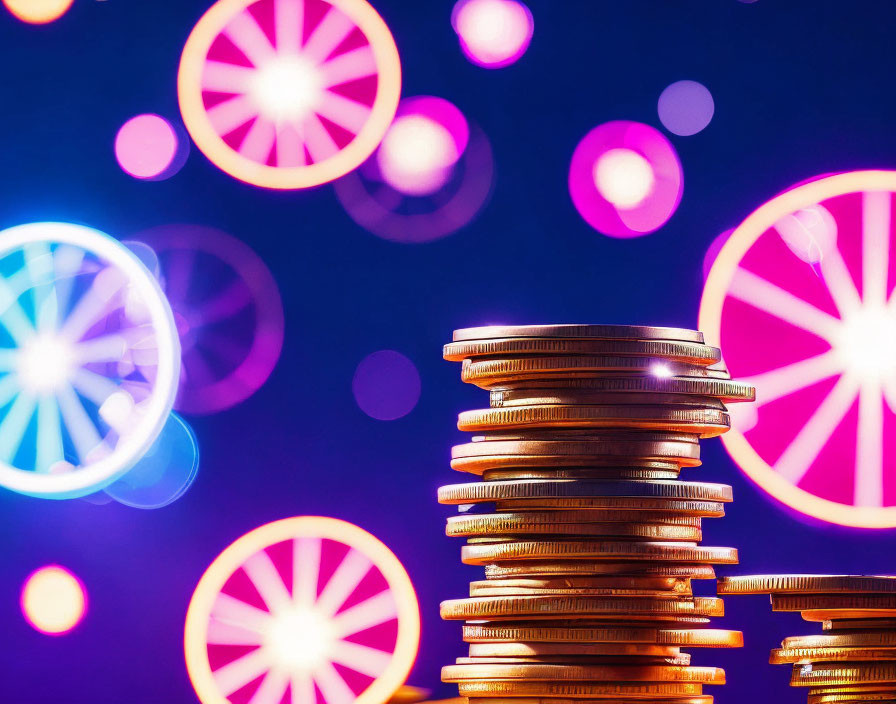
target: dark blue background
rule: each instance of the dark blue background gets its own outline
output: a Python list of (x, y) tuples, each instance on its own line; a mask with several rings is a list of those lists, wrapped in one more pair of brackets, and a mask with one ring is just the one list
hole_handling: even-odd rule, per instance
[[(453, 328), (488, 322), (633, 322), (692, 326), (696, 320), (703, 254), (710, 241), (780, 189), (818, 173), (896, 164), (893, 31), (896, 3), (762, 0), (749, 6), (731, 0), (529, 1), (535, 20), (535, 38), (523, 59), (505, 70), (485, 71), (464, 60), (449, 22), (450, 1), (376, 0), (402, 52), (404, 95), (433, 94), (449, 99), (486, 130), (496, 151), (497, 177), (493, 200), (476, 223), (446, 240), (418, 247), (384, 242), (361, 230), (342, 212), (329, 186), (292, 194), (258, 190), (226, 177), (194, 149), (186, 167), (169, 182), (137, 182), (119, 170), (111, 150), (115, 132), (128, 117), (154, 111), (176, 120), (175, 74), (182, 43), (209, 0), (77, 0), (68, 15), (49, 27), (29, 27), (0, 12), (0, 227), (51, 218), (86, 223), (122, 238), (152, 226), (183, 221), (216, 226), (246, 241), (265, 259), (280, 285), (286, 313), (286, 337), (282, 360), (267, 385), (239, 408), (193, 422), (203, 452), (199, 479), (185, 498), (167, 509), (148, 512), (81, 501), (51, 502), (0, 493), (0, 698), (15, 702), (167, 703), (195, 701), (183, 665), (181, 638), (186, 604), (203, 569), (232, 540), (263, 522), (295, 514), (328, 514), (358, 523), (393, 547), (418, 586), (424, 624), (421, 654), (410, 681), (448, 697), (452, 689), (438, 684), (439, 667), (463, 652), (458, 625), (440, 623), (436, 605), (443, 598), (462, 596), (478, 571), (459, 565), (459, 544), (442, 535), (448, 509), (435, 504), (435, 488), (454, 479), (447, 463), (456, 412), (486, 404), (486, 394), (460, 384), (458, 366), (441, 361), (440, 348)], [(611, 240), (591, 230), (574, 211), (566, 189), (567, 166), (576, 143), (592, 126), (616, 118), (656, 123), (656, 97), (668, 83), (686, 78), (703, 82), (714, 94), (717, 115), (698, 136), (672, 139), (684, 163), (685, 193), (679, 210), (661, 231), (634, 241)], [(743, 572), (893, 572), (893, 533), (850, 530), (804, 522), (774, 505), (737, 471), (717, 440), (705, 444), (705, 465), (689, 476), (734, 484), (736, 500), (725, 519), (708, 522), (706, 543), (740, 547)], [(787, 688), (787, 668), (767, 665), (767, 652), (784, 634), (813, 633), (817, 627), (771, 612), (764, 598), (729, 598), (726, 625), (746, 630), (747, 647), (743, 651), (699, 653), (697, 662), (725, 666), (731, 684), (716, 691), (722, 702), (804, 701), (804, 694)], [(389, 424), (371, 420), (356, 407), (351, 392), (351, 377), (360, 358), (382, 347), (397, 349), (416, 361), (424, 383), (421, 402), (409, 416)], [(48, 562), (61, 562), (83, 578), (91, 601), (86, 621), (71, 635), (51, 639), (33, 631), (18, 613), (18, 590), (29, 571)]]

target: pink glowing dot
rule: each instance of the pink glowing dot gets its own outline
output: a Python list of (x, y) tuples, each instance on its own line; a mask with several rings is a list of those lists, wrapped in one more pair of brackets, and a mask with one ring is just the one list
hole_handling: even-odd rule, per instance
[(590, 225), (603, 234), (623, 238), (636, 237), (655, 231), (669, 219), (679, 204), (683, 188), (683, 179), (680, 162), (674, 148), (662, 134), (650, 126), (635, 122), (615, 121), (598, 126), (588, 133), (575, 149), (571, 163), (568, 183), (571, 197), (577, 210)]
[(86, 610), (86, 592), (82, 583), (72, 572), (58, 565), (48, 565), (33, 572), (26, 580), (22, 590), (20, 604), (24, 616), (31, 626), (42, 633), (50, 635), (60, 635), (71, 631), (82, 619)]
[(514, 0), (459, 0), (452, 11), (452, 25), (458, 35), (462, 50), (471, 62), (486, 68), (500, 68), (516, 62), (526, 51), (532, 38), (534, 26), (532, 14), (525, 5)]
[(118, 163), (124, 171), (135, 178), (144, 179), (164, 178), (174, 174), (165, 172), (172, 166), (178, 151), (178, 141), (176, 133), (171, 124), (162, 117), (152, 114), (142, 114), (128, 120), (119, 130), (116, 136), (114, 148)]
[(733, 227), (716, 236), (710, 244), (705, 253), (702, 264), (702, 274), (704, 282), (708, 276), (712, 266), (716, 259), (721, 249), (730, 237), (733, 231)]
[(428, 96), (420, 96), (402, 100), (395, 120), (390, 127), (376, 154), (377, 164), (382, 178), (391, 186), (402, 193), (414, 196), (428, 195), (435, 192), (445, 184), (451, 175), (452, 169), (465, 150), (469, 139), (469, 128), (466, 120), (458, 108), (444, 99)]
[(411, 412), (418, 402), (421, 391), (421, 381), (416, 367), (407, 357), (393, 350), (382, 350), (373, 353), (364, 358), (358, 366), (353, 379), (352, 388), (357, 403), (363, 412), (376, 420), (394, 420), (402, 417)]
[(690, 136), (702, 131), (710, 122), (714, 113), (714, 102), (710, 91), (703, 85), (697, 82), (689, 80), (683, 80), (673, 83), (663, 90), (658, 101), (658, 116), (663, 125), (672, 133), (679, 136)]

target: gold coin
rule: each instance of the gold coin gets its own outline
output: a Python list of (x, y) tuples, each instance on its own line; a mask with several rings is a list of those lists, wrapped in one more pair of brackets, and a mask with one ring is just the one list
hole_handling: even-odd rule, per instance
[[(830, 594), (785, 594), (773, 593), (771, 597), (773, 611), (843, 610), (848, 611), (888, 611), (893, 613), (881, 613), (882, 616), (896, 616), (896, 593), (884, 594), (858, 594), (852, 593)], [(842, 618), (851, 618), (847, 616)]]
[(449, 665), (442, 668), (442, 682), (459, 682), (471, 680), (572, 681), (649, 682), (689, 682), (705, 684), (725, 684), (724, 670), (714, 667), (597, 665), (590, 666), (543, 664), (494, 664), (490, 665)]
[(443, 358), (449, 361), (461, 362), (466, 358), (529, 355), (581, 355), (604, 356), (644, 356), (697, 364), (711, 365), (719, 362), (721, 358), (720, 349), (699, 343), (652, 340), (542, 338), (509, 337), (484, 340), (453, 342), (443, 346)]
[(706, 396), (697, 396), (685, 394), (638, 392), (627, 391), (619, 392), (610, 392), (596, 391), (590, 388), (547, 387), (496, 389), (490, 391), (490, 408), (503, 408), (545, 405), (595, 405), (599, 406), (634, 405), (658, 405), (691, 408), (706, 408), (724, 411), (727, 406), (719, 399)]
[(546, 386), (607, 392), (634, 392), (683, 394), (717, 398), (729, 401), (755, 401), (755, 389), (748, 384), (731, 380), (727, 372), (700, 365), (683, 364), (648, 358), (622, 357), (579, 357), (538, 357), (506, 359), (464, 360), (461, 373), (463, 381), (487, 389), (537, 388)]
[(691, 596), (686, 592), (677, 592), (668, 590), (585, 586), (542, 586), (536, 587), (508, 584), (504, 582), (517, 582), (523, 580), (486, 580), (470, 583), (470, 597), (489, 596), (522, 596), (537, 595), (611, 597), (633, 597), (638, 596), (658, 598), (677, 598), (681, 596)]
[(696, 695), (702, 694), (702, 683), (690, 682), (630, 683), (608, 682), (576, 682), (474, 681), (458, 682), (459, 695), (474, 698), (497, 696), (502, 697), (578, 697), (590, 699), (604, 700), (614, 697), (665, 702), (665, 697)]
[[(633, 479), (637, 480), (678, 479), (680, 474), (680, 467), (673, 463), (644, 462), (650, 466), (621, 467), (613, 466), (558, 468), (506, 468), (485, 470), (482, 474), (483, 481), (515, 481), (535, 479), (540, 480), (576, 479), (582, 480)], [(665, 465), (660, 469), (656, 465)]]
[(710, 547), (687, 543), (661, 542), (624, 542), (567, 540), (563, 541), (526, 541), (479, 545), (466, 545), (462, 547), (462, 561), (466, 564), (477, 565), (512, 562), (524, 560), (584, 560), (605, 559), (609, 561), (639, 560), (715, 564), (737, 564), (737, 552), (735, 548)]
[(607, 643), (636, 643), (680, 647), (706, 647), (729, 648), (743, 647), (742, 632), (719, 629), (664, 628), (605, 625), (595, 627), (569, 626), (551, 626), (536, 622), (532, 624), (502, 624), (498, 623), (478, 624), (464, 624), (463, 629), (463, 640), (470, 643), (567, 643), (580, 644)]
[(691, 595), (690, 579), (647, 576), (629, 576), (607, 575), (609, 576), (574, 577), (489, 579), (471, 582), (471, 592), (493, 588), (553, 589), (574, 588), (613, 589), (636, 589), (657, 591), (674, 594)]
[(835, 685), (820, 687), (811, 687), (809, 690), (809, 696), (827, 694), (869, 694), (873, 692), (881, 693), (893, 691), (893, 686), (885, 684), (855, 684), (853, 685)]
[(698, 501), (690, 501), (637, 497), (563, 497), (555, 498), (515, 499), (508, 501), (495, 501), (495, 510), (499, 512), (531, 510), (585, 510), (600, 509), (643, 510), (651, 512), (650, 517), (654, 518), (661, 513), (672, 515), (702, 517), (720, 517), (724, 515), (724, 504), (718, 502)]
[(451, 467), (456, 470), (479, 474), (488, 469), (538, 467), (594, 466), (598, 464), (628, 464), (638, 460), (653, 462), (667, 462), (687, 467), (700, 466), (699, 437), (695, 434), (657, 433), (646, 431), (641, 434), (621, 432), (614, 437), (596, 432), (590, 437), (556, 434), (552, 438), (486, 436), (451, 448)]
[(838, 686), (843, 685), (892, 683), (896, 688), (896, 662), (856, 662), (852, 663), (816, 663), (794, 666), (791, 678), (791, 685), (816, 687), (821, 686)]
[[(460, 515), (450, 517), (447, 522), (446, 535), (454, 537), (479, 536), (562, 535), (633, 537), (654, 540), (674, 541), (678, 540), (697, 541), (701, 540), (701, 528), (691, 525), (676, 525), (667, 523), (623, 522), (591, 522), (581, 516), (582, 522), (575, 522), (551, 520), (558, 512), (519, 512), (513, 513)], [(569, 511), (572, 515), (573, 520), (579, 512)]]
[(714, 437), (727, 431), (731, 420), (726, 412), (713, 409), (693, 409), (662, 406), (594, 406), (544, 405), (486, 409), (463, 412), (459, 415), (457, 426), (459, 430), (472, 432), (509, 428), (554, 427), (605, 428), (632, 428), (692, 432), (704, 438)]
[(785, 638), (782, 644), (785, 649), (813, 648), (865, 648), (896, 647), (896, 631), (867, 631), (856, 633), (839, 633), (820, 635), (800, 636)]
[(416, 704), (425, 700), (431, 694), (430, 690), (404, 685), (397, 690), (388, 701), (387, 704)]
[(553, 643), (500, 642), (496, 643), (471, 643), (469, 649), (470, 657), (534, 657), (557, 656), (643, 656), (672, 658), (681, 654), (679, 647), (644, 643)]
[(816, 575), (752, 575), (745, 576), (721, 577), (718, 583), (718, 593), (723, 594), (802, 594), (873, 593), (877, 594), (892, 592), (896, 593), (896, 577), (886, 576)]
[(704, 340), (702, 332), (678, 328), (650, 326), (574, 324), (556, 324), (554, 325), (542, 325), (484, 326), (458, 329), (453, 332), (453, 342), (490, 340), (504, 338), (562, 338), (586, 339), (679, 341), (703, 344)]
[(896, 629), (896, 618), (888, 617), (881, 615), (881, 617), (853, 618), (849, 619), (825, 619), (822, 623), (823, 630), (828, 631), (857, 630), (866, 630)]
[(775, 664), (783, 664), (843, 661), (865, 661), (896, 660), (896, 648), (870, 648), (838, 647), (804, 648), (780, 648), (771, 650), (770, 663)]
[(515, 597), (482, 597), (442, 601), (440, 608), (441, 617), (446, 620), (467, 620), (520, 618), (535, 619), (554, 618), (560, 615), (591, 615), (609, 619), (645, 619), (664, 620), (678, 616), (714, 617), (724, 615), (724, 607), (721, 599), (714, 597), (651, 598), (645, 597), (577, 597), (555, 596), (519, 596)]
[(891, 690), (884, 692), (857, 692), (809, 695), (807, 704), (858, 704), (861, 702), (877, 702), (880, 704), (892, 704), (896, 703), (896, 690)]
[[(540, 697), (506, 697), (476, 696), (476, 704), (593, 704), (595, 699), (578, 698)], [(705, 695), (686, 696), (682, 695), (666, 695), (662, 696), (650, 695), (650, 699), (660, 704), (713, 704), (713, 696)], [(644, 697), (635, 697), (627, 696), (623, 699), (615, 698), (611, 695), (601, 695), (598, 701), (602, 704), (629, 704), (644, 701)]]
[(669, 577), (679, 577), (691, 579), (715, 579), (714, 569), (709, 565), (638, 562), (555, 561), (534, 561), (523, 563), (501, 564), (490, 564), (485, 566), (485, 576), (490, 579), (549, 576), (576, 576), (617, 575), (636, 576), (647, 575)]
[(670, 656), (624, 655), (575, 655), (566, 653), (561, 655), (515, 656), (482, 656), (460, 657), (456, 659), (455, 664), (460, 665), (519, 664), (552, 664), (568, 666), (595, 665), (629, 665), (689, 666), (691, 662), (691, 656), (687, 653), (678, 653)]
[(443, 486), (438, 489), (438, 502), (446, 504), (466, 504), (516, 499), (581, 497), (603, 499), (629, 498), (715, 502), (730, 502), (732, 498), (731, 486), (721, 484), (667, 480), (633, 481), (531, 480), (530, 481), (478, 482)]
[[(854, 621), (863, 619), (870, 620), (889, 617), (896, 618), (896, 609), (883, 609), (871, 608), (863, 609), (859, 608), (851, 609), (843, 609), (832, 608), (828, 609), (807, 609), (801, 611), (801, 615), (804, 620), (812, 622), (821, 622), (850, 620)], [(775, 609), (773, 605), (773, 610), (782, 611), (788, 611), (791, 609)]]
[[(571, 510), (510, 512), (482, 514), (467, 514), (449, 517), (448, 522), (452, 524), (457, 521), (458, 525), (464, 525), (464, 520), (485, 519), (492, 521), (507, 522), (506, 526), (527, 523), (528, 525), (570, 523), (642, 523), (646, 517), (644, 512), (639, 510), (608, 510), (594, 509), (577, 511)], [(700, 529), (702, 523), (701, 517), (664, 513), (652, 514), (648, 517), (649, 523)]]

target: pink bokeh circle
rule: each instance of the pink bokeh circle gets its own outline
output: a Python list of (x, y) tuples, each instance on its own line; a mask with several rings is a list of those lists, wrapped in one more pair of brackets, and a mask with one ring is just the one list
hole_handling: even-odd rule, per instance
[(613, 121), (595, 127), (583, 138), (574, 151), (570, 167), (568, 185), (573, 203), (579, 213), (593, 228), (606, 235), (621, 238), (639, 237), (656, 230), (668, 221), (680, 202), (683, 190), (683, 177), (681, 163), (673, 146), (659, 131), (645, 124), (628, 121)]
[(466, 149), (469, 139), (469, 128), (466, 119), (458, 108), (446, 100), (431, 96), (419, 96), (406, 99), (401, 102), (395, 119), (386, 134), (376, 153), (376, 162), (383, 180), (397, 190), (412, 196), (426, 195), (434, 192), (446, 184), (452, 169)]
[(115, 138), (114, 147), (116, 158), (122, 170), (135, 178), (149, 180), (170, 177), (173, 173), (171, 169), (177, 159), (179, 148), (179, 142), (177, 134), (173, 126), (161, 116), (153, 114), (141, 114), (130, 119), (122, 125)]
[(530, 44), (534, 29), (534, 22), (530, 10), (522, 3), (515, 0), (459, 0), (453, 8), (451, 21), (460, 43), (461, 49), (471, 62), (485, 68), (501, 68), (514, 63), (522, 57)]
[(762, 489), (791, 508), (824, 521), (859, 527), (884, 528), (896, 526), (896, 377), (896, 221), (896, 171), (858, 171), (809, 180), (770, 199), (747, 218), (726, 241), (712, 265), (701, 302), (699, 325), (710, 344), (721, 346), (731, 375), (756, 385), (754, 410), (740, 416), (732, 414), (732, 431), (722, 438), (735, 461)]

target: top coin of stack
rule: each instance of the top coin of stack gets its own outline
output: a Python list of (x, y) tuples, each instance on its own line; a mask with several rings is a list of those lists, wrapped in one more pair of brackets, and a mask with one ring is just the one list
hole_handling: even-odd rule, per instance
[(719, 581), (719, 592), (726, 594), (770, 594), (773, 611), (799, 611), (805, 620), (822, 622), (824, 634), (785, 638), (781, 648), (771, 650), (770, 662), (774, 664), (792, 664), (791, 686), (808, 688), (808, 704), (847, 704), (865, 702), (896, 703), (896, 576), (806, 575), (759, 575), (724, 578)]
[(443, 669), (443, 680), (458, 683), (461, 695), (476, 698), (477, 704), (569, 704), (581, 700), (643, 701), (647, 698), (672, 704), (702, 704), (713, 699), (703, 694), (702, 685), (723, 683), (725, 673), (717, 667), (694, 667), (681, 647), (742, 645), (740, 632), (703, 628), (712, 616), (722, 615), (721, 599), (693, 596), (690, 580), (714, 578), (714, 565), (736, 563), (735, 549), (700, 546), (702, 518), (721, 516), (732, 492), (726, 485), (680, 481), (681, 468), (699, 466), (699, 440), (724, 433), (730, 425), (725, 402), (753, 400), (754, 388), (731, 380), (719, 366), (720, 351), (705, 344), (700, 332), (658, 327), (581, 325), (554, 325), (459, 329), (444, 350), (445, 359), (462, 362), (462, 379), (490, 391), (490, 408), (460, 413), (458, 428), (476, 433), (471, 442), (452, 448), (452, 468), (480, 476), (482, 480), (440, 488), (439, 502), (460, 506), (460, 515), (448, 519), (447, 534), (467, 538), (461, 561), (484, 566), (486, 579), (471, 583), (470, 598), (442, 602), (442, 617), (463, 620), (470, 655)]

